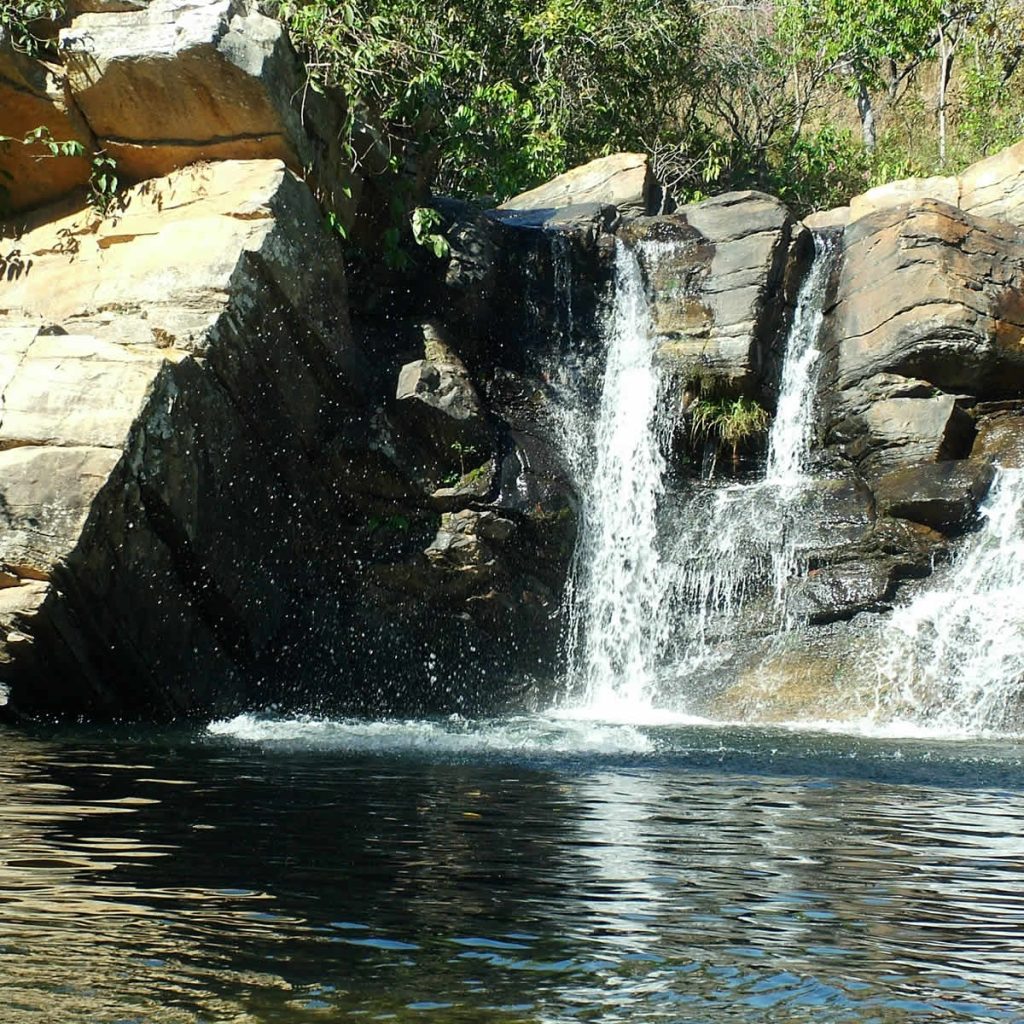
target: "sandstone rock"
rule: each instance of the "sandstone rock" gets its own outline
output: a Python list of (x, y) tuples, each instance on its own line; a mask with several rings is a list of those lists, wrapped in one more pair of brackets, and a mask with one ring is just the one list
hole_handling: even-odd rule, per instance
[(107, 481), (121, 456), (121, 450), (83, 446), (41, 447), (31, 446), (0, 451), (0, 560), (20, 578), (47, 579), (56, 564), (68, 557), (77, 544), (98, 492)]
[(937, 200), (969, 213), (1024, 227), (1024, 142), (1020, 142), (972, 165), (958, 176), (903, 179), (877, 186), (850, 200), (849, 220), (854, 221), (874, 213), (927, 200)]
[(619, 153), (597, 159), (567, 172), (538, 187), (511, 198), (498, 207), (498, 211), (553, 211), (568, 207), (591, 203), (616, 207), (621, 213), (644, 214), (652, 212), (653, 193), (655, 186), (646, 154)]
[(862, 611), (878, 611), (885, 608), (893, 593), (894, 572), (891, 561), (867, 559), (827, 566), (814, 570), (791, 586), (789, 610), (799, 618), (814, 624), (827, 623), (850, 617)]
[(347, 172), (342, 150), (344, 111), (341, 103), (307, 88), (304, 71), (280, 23), (259, 13), (251, 0), (154, 0), (147, 4), (87, 5), (100, 8), (96, 13), (81, 13), (59, 35), (73, 96), (104, 150), (115, 159), (121, 180), (135, 181), (160, 176), (189, 164), (206, 160), (279, 158), (298, 174), (309, 174), (331, 209), (350, 222), (359, 185)]
[(481, 402), (464, 364), (450, 347), (442, 340), (435, 327), (425, 325), (425, 358), (404, 365), (400, 371), (395, 396), (397, 404), (396, 415), (412, 437), (417, 440), (421, 455), (413, 470), (416, 476), (435, 483), (446, 475), (461, 478), (487, 461), (492, 444), (492, 436)]
[(800, 523), (801, 546), (813, 552), (819, 560), (825, 550), (862, 542), (874, 524), (873, 500), (870, 489), (851, 472), (842, 476), (820, 477), (809, 481), (795, 500), (792, 513), (794, 520)]
[(1004, 221), (1019, 226), (1024, 226), (1024, 140), (971, 166), (960, 175), (960, 207), (971, 213)]
[[(312, 571), (331, 572), (322, 554), (336, 544), (337, 500), (325, 453), (353, 415), (363, 415), (357, 397), (359, 366), (348, 335), (344, 278), (309, 190), (277, 160), (189, 169), (131, 191), (123, 217), (97, 224), (88, 212), (34, 225), (18, 242), (31, 262), (30, 272), (0, 280), (0, 372), (7, 386), (0, 434), (1, 562), (18, 579), (52, 581), (41, 602), (18, 613), (18, 631), (29, 640), (3, 646), (1, 675), (19, 711), (170, 714), (229, 707), (273, 665), (274, 639), (287, 625), (298, 593), (309, 590)], [(20, 596), (26, 583), (1, 592)], [(67, 334), (39, 323), (66, 324)]]
[(489, 219), (509, 227), (538, 229), (551, 232), (566, 232), (585, 236), (592, 239), (602, 232), (612, 231), (619, 221), (619, 214), (616, 205), (599, 202), (583, 202), (558, 208), (522, 209), (495, 209), (487, 212)]
[(994, 413), (980, 421), (971, 454), (972, 459), (977, 458), (990, 460), (1005, 468), (1016, 469), (1024, 469), (1024, 415), (1010, 412)]
[[(0, 422), (0, 449), (29, 445), (65, 445), (120, 448), (145, 403), (151, 383), (165, 357), (157, 350), (135, 349), (87, 336), (37, 334), (21, 355), (4, 388), (2, 418)], [(0, 347), (13, 332), (0, 331)]]
[(894, 471), (884, 476), (873, 485), (880, 514), (911, 520), (946, 534), (962, 531), (968, 525), (992, 483), (994, 472), (991, 462), (973, 459), (930, 463)]
[[(638, 244), (648, 277), (653, 327), (661, 338), (657, 356), (685, 377), (694, 373), (720, 376), (735, 390), (751, 390), (764, 369), (768, 349), (774, 341), (783, 312), (783, 276), (796, 222), (784, 205), (777, 200), (757, 192), (730, 193), (684, 207), (672, 215), (635, 221), (624, 232), (632, 244)], [(660, 242), (674, 242), (670, 251), (656, 244)]]
[(708, 712), (723, 719), (771, 722), (858, 719), (871, 708), (873, 695), (863, 673), (858, 672), (858, 665), (865, 655), (857, 638), (842, 637), (840, 642), (804, 642), (800, 650), (762, 650), (740, 667), (732, 682), (714, 701)]
[(877, 186), (860, 195), (851, 198), (849, 206), (849, 221), (855, 221), (869, 214), (924, 200), (937, 200), (957, 208), (959, 204), (960, 185), (956, 176), (944, 177), (913, 178), (894, 181)]
[(143, 10), (151, 0), (68, 0), (68, 14), (73, 17), (84, 13), (119, 13)]
[(847, 455), (855, 461), (866, 476), (876, 477), (895, 469), (943, 459), (958, 458), (969, 452), (973, 435), (973, 424), (969, 415), (959, 407), (954, 396), (938, 394), (931, 397), (896, 397), (879, 400), (870, 405), (862, 415), (844, 423), (842, 429), (849, 432), (854, 439), (843, 447)]
[(849, 206), (844, 206), (822, 211), (818, 211), (805, 216), (802, 221), (809, 230), (818, 232), (839, 231), (845, 228), (851, 218), (851, 210)]
[(938, 387), (994, 397), (1013, 392), (1024, 385), (1024, 263), (1019, 236), (1014, 229), (971, 216), (940, 202), (926, 201), (874, 213), (852, 223), (845, 232), (845, 256), (829, 330), (838, 388), (847, 392), (875, 375), (888, 373), (921, 378)]
[[(0, 31), (0, 134), (10, 136), (14, 141), (0, 143), (0, 217), (49, 202), (88, 182), (91, 171), (90, 158), (94, 144), (91, 134), (71, 99), (63, 73), (59, 67), (32, 59), (14, 50)], [(58, 143), (78, 142), (84, 150), (84, 156), (53, 155), (42, 142), (25, 145), (19, 141), (39, 127), (47, 129), (52, 140)]]
[(481, 569), (492, 563), (495, 556), (493, 548), (505, 544), (515, 531), (514, 523), (492, 511), (480, 511), (465, 509), (458, 512), (443, 514), (437, 535), (425, 552), (428, 559), (437, 566), (461, 569)]

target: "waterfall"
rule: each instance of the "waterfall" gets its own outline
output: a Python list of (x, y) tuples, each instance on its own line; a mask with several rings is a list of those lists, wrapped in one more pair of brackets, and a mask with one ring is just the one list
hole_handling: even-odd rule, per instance
[(770, 431), (765, 475), (760, 481), (707, 488), (695, 494), (675, 536), (672, 559), (677, 568), (673, 579), (674, 603), (681, 613), (676, 645), (683, 673), (692, 673), (728, 653), (728, 641), (741, 612), (759, 620), (766, 630), (785, 626), (787, 583), (799, 569), (803, 514), (801, 502), (811, 456), (816, 392), (820, 367), (819, 339), (828, 285), (839, 249), (835, 236), (814, 235), (815, 259), (800, 289), (786, 342), (777, 409)]
[[(577, 554), (576, 582), (570, 612), (573, 634), (570, 674), (582, 688), (585, 705), (613, 713), (617, 706), (647, 701), (664, 624), (665, 581), (658, 546), (656, 507), (664, 488), (665, 459), (661, 445), (669, 426), (659, 408), (660, 379), (655, 362), (655, 344), (643, 278), (637, 254), (617, 240), (615, 259), (615, 297), (607, 342), (606, 369), (595, 434), (595, 457), (591, 479), (584, 484), (584, 514)], [(650, 261), (658, 259), (659, 245), (644, 244), (644, 256)]]
[[(569, 600), (569, 674), (575, 694), (593, 714), (613, 716), (647, 706), (659, 699), (658, 668), (668, 660), (672, 679), (686, 676), (707, 657), (709, 642), (727, 632), (754, 592), (771, 578), (774, 610), (782, 608), (785, 585), (795, 566), (794, 500), (799, 496), (809, 458), (819, 355), (817, 343), (836, 245), (816, 236), (816, 257), (798, 296), (782, 369), (779, 408), (771, 430), (767, 476), (760, 483), (696, 489), (682, 515), (674, 518), (670, 536), (659, 536), (657, 505), (665, 492), (666, 446), (673, 426), (674, 402), (658, 400), (664, 386), (655, 358), (656, 344), (638, 254), (616, 242), (615, 295), (608, 331), (605, 377), (594, 439), (593, 470), (582, 484), (584, 512)], [(669, 243), (641, 243), (641, 253), (650, 274)]]
[(828, 285), (839, 247), (838, 236), (814, 234), (815, 251), (813, 263), (800, 289), (786, 345), (776, 412), (770, 432), (765, 480), (783, 490), (797, 487), (805, 480), (813, 438), (815, 399), (821, 362), (818, 342), (824, 315), (824, 306)]
[(1024, 677), (1024, 469), (999, 469), (991, 490), (981, 509), (981, 528), (967, 538), (954, 559), (929, 588), (892, 613), (884, 638), (879, 663), (877, 718), (909, 720), (944, 732), (967, 733), (1021, 726), (1012, 720)]

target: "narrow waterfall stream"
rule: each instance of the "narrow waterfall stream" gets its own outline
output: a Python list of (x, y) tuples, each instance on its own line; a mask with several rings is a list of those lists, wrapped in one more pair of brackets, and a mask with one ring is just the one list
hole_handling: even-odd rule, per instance
[[(769, 577), (774, 595), (768, 615), (775, 623), (784, 615), (784, 585), (796, 566), (796, 526), (791, 508), (804, 480), (813, 430), (813, 412), (819, 353), (817, 345), (826, 291), (835, 256), (835, 244), (816, 236), (814, 263), (801, 289), (788, 338), (781, 378), (779, 406), (771, 431), (766, 477), (757, 483), (698, 488), (690, 497), (686, 514), (659, 532), (658, 501), (665, 491), (666, 449), (673, 425), (674, 403), (662, 393), (668, 384), (659, 373), (643, 275), (637, 255), (619, 241), (616, 252), (615, 296), (607, 336), (607, 365), (595, 437), (594, 472), (584, 486), (584, 519), (570, 604), (570, 673), (574, 698), (593, 715), (614, 717), (667, 702), (675, 709), (685, 710), (686, 694), (678, 692), (677, 682), (713, 656), (712, 643), (744, 609), (753, 593)], [(649, 270), (666, 243), (644, 243), (641, 252)]]
[(966, 540), (953, 561), (929, 587), (893, 613), (887, 625), (879, 660), (878, 705), (875, 715), (881, 721), (898, 719), (945, 733), (974, 734), (987, 730), (1020, 729), (1019, 693), (1024, 675), (1024, 469), (1000, 469), (981, 511), (982, 526)]

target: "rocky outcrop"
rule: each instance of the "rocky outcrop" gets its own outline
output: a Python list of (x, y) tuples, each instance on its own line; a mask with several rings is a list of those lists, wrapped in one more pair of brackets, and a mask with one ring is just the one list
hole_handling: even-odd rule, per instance
[(946, 390), (962, 389), (975, 395), (999, 397), (1024, 386), (1024, 299), (1024, 258), (1019, 231), (1007, 225), (971, 216), (946, 204), (927, 200), (906, 207), (889, 209), (854, 222), (846, 229), (843, 267), (833, 319), (836, 351), (836, 383), (842, 391), (852, 388), (876, 374), (887, 373), (919, 378)]
[(30, 269), (0, 283), (0, 303), (19, 326), (4, 331), (6, 377), (2, 425), (3, 563), (21, 584), (7, 595), (8, 631), (27, 638), (8, 650), (7, 680), (20, 709), (166, 714), (229, 705), (244, 694), (243, 674), (263, 671), (308, 574), (308, 555), (329, 539), (333, 488), (324, 449), (357, 409), (358, 366), (347, 331), (344, 283), (310, 192), (277, 160), (217, 164), (177, 173), (129, 193), (121, 219), (96, 223), (89, 211), (41, 223), (18, 240)]
[[(1018, 228), (963, 212), (946, 203), (927, 199), (874, 212), (851, 223), (844, 234), (844, 257), (835, 307), (828, 318), (829, 379), (835, 387), (828, 398), (829, 436), (840, 452), (871, 481), (893, 473), (889, 480), (911, 480), (897, 471), (970, 455), (975, 433), (974, 406), (981, 400), (1004, 398), (1024, 389), (1024, 249)], [(905, 500), (914, 501), (913, 488)]]
[(879, 512), (895, 518), (908, 519), (947, 535), (962, 531), (969, 526), (979, 504), (991, 486), (994, 471), (990, 462), (982, 460), (956, 460), (922, 464), (885, 475), (875, 483), (874, 492)]
[(586, 205), (594, 208), (613, 207), (626, 217), (654, 213), (657, 202), (657, 185), (645, 154), (618, 153), (592, 161), (569, 171), (534, 189), (511, 198), (499, 206), (495, 212), (497, 219), (521, 223), (541, 223), (557, 211)]
[(154, 0), (150, 4), (105, 6), (97, 13), (81, 12), (60, 35), (60, 47), (74, 100), (105, 152), (116, 161), (119, 175), (130, 182), (157, 177), (199, 160), (278, 158), (321, 190), (329, 206), (350, 221), (357, 181), (341, 169), (351, 164), (343, 155), (345, 109), (339, 97), (332, 101), (307, 86), (305, 73), (280, 23), (261, 14), (249, 0)]
[(998, 409), (981, 415), (971, 454), (973, 458), (991, 460), (1006, 468), (1015, 469), (1024, 469), (1024, 415), (1018, 406), (1007, 409)]
[(972, 165), (958, 176), (905, 179), (880, 185), (852, 199), (845, 216), (850, 222), (878, 212), (929, 199), (940, 201), (969, 213), (1017, 226), (1024, 226), (1024, 140)]
[(993, 478), (992, 462), (1013, 466), (1019, 442), (1015, 410), (1024, 386), (1024, 240), (1015, 218), (1023, 151), (1015, 147), (970, 169), (959, 178), (912, 180), (879, 187), (851, 201), (835, 304), (826, 318), (825, 426), (832, 456), (866, 482), (873, 496), (874, 525), (864, 538), (847, 549), (816, 555), (816, 569), (796, 586), (796, 603), (810, 623), (832, 621), (849, 613), (885, 610), (896, 599), (902, 579), (925, 576), (948, 551), (947, 539), (971, 528)]
[[(76, 0), (61, 38), (61, 66), (26, 62), (0, 76), (5, 135), (35, 122), (113, 156), (121, 182), (137, 182), (99, 215), (73, 190), (88, 178), (88, 162), (50, 161), (35, 182), (19, 164), (10, 196), (24, 213), (0, 246), (0, 675), (16, 711), (158, 716), (218, 712), (275, 701), (374, 711), (489, 710), (555, 678), (564, 588), (575, 542), (579, 485), (589, 470), (586, 425), (600, 398), (606, 315), (617, 239), (638, 247), (666, 372), (771, 403), (781, 343), (810, 254), (810, 236), (779, 201), (755, 192), (731, 193), (655, 216), (664, 204), (644, 157), (620, 153), (571, 172), (486, 213), (454, 201), (439, 204), (449, 259), (421, 257), (414, 275), (363, 262), (350, 283), (323, 214), (348, 224), (366, 183), (349, 178), (343, 103), (306, 89), (302, 69), (281, 29), (249, 0)], [(998, 461), (1021, 446), (1019, 396), (1024, 388), (1021, 236), (1015, 225), (1018, 189), (1012, 154), (962, 176), (952, 191), (937, 183), (898, 187), (824, 219), (845, 237), (845, 260), (830, 313), (824, 472), (800, 505), (802, 577), (790, 586), (795, 636), (839, 638), (812, 659), (780, 654), (769, 670), (838, 684), (842, 631), (860, 615), (889, 608), (906, 578), (924, 575), (972, 520)], [(666, 508), (691, 481), (688, 468), (665, 494)], [(33, 153), (9, 144), (0, 160)]]
[[(246, 2), (156, 0), (150, 4), (94, 2), (77, 4), (62, 40), (77, 103), (116, 162), (120, 182), (143, 179), (99, 214), (78, 193), (23, 215), (0, 249), (0, 682), (17, 712), (163, 716), (224, 711), (273, 699), (355, 708), (458, 709), (493, 705), (496, 689), (515, 696), (555, 658), (562, 590), (576, 530), (571, 491), (531, 397), (546, 385), (540, 365), (515, 329), (533, 314), (502, 312), (497, 294), (520, 298), (516, 246), (542, 251), (522, 233), (476, 216), (442, 283), (425, 271), (423, 288), (362, 281), (354, 325), (340, 251), (324, 225), (324, 206), (345, 220), (359, 195), (337, 156), (346, 110), (302, 89), (301, 68), (279, 26)], [(27, 207), (67, 191), (69, 182), (51, 181), (49, 189), (18, 201)]]

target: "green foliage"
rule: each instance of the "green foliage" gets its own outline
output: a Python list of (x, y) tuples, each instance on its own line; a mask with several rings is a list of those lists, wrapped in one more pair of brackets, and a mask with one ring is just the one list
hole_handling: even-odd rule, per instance
[(91, 171), (89, 183), (90, 204), (99, 216), (107, 216), (118, 199), (119, 181), (117, 176), (116, 160), (101, 149), (95, 153), (91, 162)]
[(0, 29), (10, 40), (15, 49), (34, 57), (52, 49), (52, 38), (48, 30), (48, 23), (52, 24), (63, 18), (66, 12), (66, 3), (62, 0), (0, 0)]
[(436, 166), (435, 181), (443, 191), (501, 199), (599, 153), (640, 146), (646, 135), (653, 139), (686, 83), (700, 25), (688, 0), (518, 0), (453, 0), (445, 5), (426, 0), (275, 0), (269, 5), (286, 22), (319, 87), (337, 86), (383, 121), (396, 158), (410, 146)]
[(347, 240), (348, 236), (348, 232), (340, 216), (335, 211), (328, 211), (325, 217), (325, 221), (328, 231), (342, 240)]
[(61, 141), (53, 138), (49, 128), (45, 126), (38, 126), (19, 138), (0, 134), (0, 145), (14, 143), (29, 147), (37, 146), (46, 150), (48, 155), (52, 157), (65, 156), (83, 156), (86, 152), (83, 144), (76, 140), (67, 140)]
[(737, 462), (740, 447), (766, 435), (771, 422), (771, 414), (754, 399), (743, 396), (737, 398), (717, 397), (706, 397), (702, 394), (691, 408), (690, 430), (692, 439), (698, 443), (713, 441), (720, 447), (731, 449), (733, 463)]
[(479, 454), (479, 449), (473, 445), (464, 444), (458, 441), (454, 441), (450, 446), (452, 452), (456, 454), (459, 460), (460, 472), (460, 477), (466, 475), (466, 457)]
[(890, 84), (893, 75), (898, 75), (908, 62), (918, 63), (934, 44), (935, 28), (941, 21), (947, 5), (941, 0), (783, 0), (779, 5), (779, 30), (781, 34), (796, 41), (806, 57), (820, 58), (855, 91), (862, 85), (869, 89), (878, 89)]
[[(657, 177), (683, 202), (733, 188), (757, 187), (780, 194), (800, 213), (836, 205), (874, 183), (910, 174), (947, 173), (1024, 135), (1023, 0), (635, 0), (447, 0), (264, 0), (287, 24), (308, 65), (314, 88), (340, 87), (352, 100), (351, 109), (381, 125), (394, 171), (413, 161), (437, 191), (495, 202), (577, 164), (615, 150), (642, 150), (651, 154)], [(428, 206), (410, 212), (411, 200), (395, 217), (381, 247), (387, 264), (400, 269), (413, 261), (403, 244), (409, 237), (441, 258), (447, 252)]]
[(475, 483), (482, 479), (490, 472), (491, 466), (490, 459), (463, 475), (462, 482), (466, 485), (470, 485)]
[(372, 534), (376, 532), (399, 533), (406, 533), (410, 530), (411, 522), (407, 516), (400, 514), (382, 515), (371, 515), (367, 521), (367, 531)]
[(411, 217), (412, 232), (414, 241), (431, 252), (439, 259), (446, 257), (450, 251), (450, 245), (443, 235), (435, 231), (441, 224), (442, 218), (440, 212), (430, 207), (416, 207), (413, 211)]

